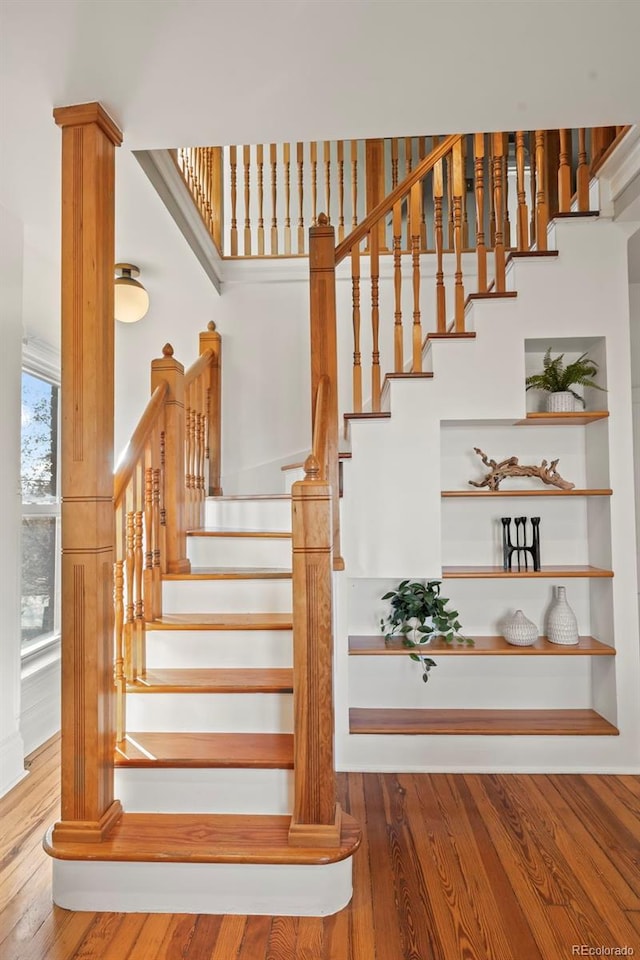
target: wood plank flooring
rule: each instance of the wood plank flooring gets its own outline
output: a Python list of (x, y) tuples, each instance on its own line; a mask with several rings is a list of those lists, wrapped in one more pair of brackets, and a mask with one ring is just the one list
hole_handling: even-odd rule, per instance
[(0, 960), (560, 960), (580, 955), (578, 949), (627, 947), (640, 956), (640, 778), (632, 776), (344, 774), (339, 777), (340, 802), (364, 827), (363, 843), (354, 861), (354, 896), (350, 906), (331, 918), (314, 918), (73, 913), (51, 906), (51, 864), (40, 846), (44, 830), (58, 817), (58, 742), (50, 742), (30, 758), (31, 775), (0, 801)]

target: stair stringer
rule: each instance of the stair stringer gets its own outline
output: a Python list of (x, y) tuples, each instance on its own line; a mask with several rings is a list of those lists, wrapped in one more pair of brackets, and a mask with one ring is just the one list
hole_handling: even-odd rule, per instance
[[(551, 225), (549, 247), (561, 251), (558, 259), (515, 259), (509, 266), (508, 288), (517, 291), (517, 298), (472, 301), (467, 310), (467, 328), (476, 330), (476, 341), (431, 341), (434, 380), (393, 380), (390, 385), (390, 420), (351, 422), (352, 460), (345, 465), (342, 525), (346, 573), (336, 576), (336, 753), (339, 769), (386, 770), (639, 772), (640, 768), (640, 712), (637, 695), (640, 673), (633, 522), (634, 506), (626, 246), (626, 232), (606, 219), (558, 220)], [(615, 491), (610, 507), (613, 625), (617, 655), (593, 666), (592, 706), (621, 730), (617, 738), (350, 735), (348, 726), (349, 668), (347, 637), (353, 625), (349, 599), (358, 580), (371, 580), (370, 597), (379, 596), (401, 577), (440, 577), (440, 425), (443, 420), (501, 420), (512, 424), (526, 413), (524, 347), (526, 339), (554, 340), (559, 337), (606, 338), (607, 377), (616, 388), (607, 397), (610, 419), (588, 429), (609, 431), (609, 484)], [(591, 617), (597, 628), (605, 597), (599, 584), (592, 584)], [(379, 633), (373, 614), (368, 629), (360, 632)], [(431, 683), (424, 687), (424, 706), (428, 708)], [(603, 563), (598, 556), (589, 556), (589, 563)], [(393, 683), (391, 668), (384, 678)]]

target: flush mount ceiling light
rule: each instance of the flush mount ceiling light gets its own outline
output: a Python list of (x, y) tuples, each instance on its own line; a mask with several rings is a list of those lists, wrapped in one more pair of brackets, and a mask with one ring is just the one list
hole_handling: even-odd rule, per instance
[(129, 263), (116, 263), (115, 268), (116, 277), (115, 282), (114, 313), (116, 320), (126, 323), (133, 323), (142, 319), (147, 313), (149, 306), (149, 296), (143, 285), (136, 278), (141, 274), (138, 267)]

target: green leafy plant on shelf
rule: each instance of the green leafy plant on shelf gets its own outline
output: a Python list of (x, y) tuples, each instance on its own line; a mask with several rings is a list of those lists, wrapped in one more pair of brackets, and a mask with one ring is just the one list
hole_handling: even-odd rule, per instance
[(526, 389), (538, 389), (552, 394), (566, 392), (571, 393), (574, 398), (584, 405), (584, 399), (571, 388), (575, 386), (590, 387), (600, 390), (605, 389), (594, 382), (593, 377), (597, 374), (598, 364), (584, 353), (571, 363), (565, 366), (564, 361), (564, 353), (552, 358), (550, 346), (546, 351), (543, 360), (543, 372), (526, 377)]
[[(398, 585), (397, 589), (387, 592), (381, 599), (390, 601), (390, 612), (380, 620), (381, 629), (387, 643), (394, 637), (401, 636), (403, 645), (416, 651), (439, 635), (448, 644), (452, 644), (454, 640), (460, 644), (473, 645), (473, 640), (460, 634), (461, 625), (458, 619), (458, 611), (446, 608), (450, 600), (441, 596), (441, 581), (433, 580), (424, 582), (405, 580)], [(430, 670), (437, 665), (433, 659), (413, 651), (410, 658), (421, 664), (423, 682), (428, 682)]]

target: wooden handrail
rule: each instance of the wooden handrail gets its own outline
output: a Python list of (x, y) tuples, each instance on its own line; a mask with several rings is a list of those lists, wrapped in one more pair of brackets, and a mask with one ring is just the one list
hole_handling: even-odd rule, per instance
[(203, 373), (214, 358), (214, 351), (209, 347), (199, 356), (184, 374), (185, 388), (189, 386)]
[(326, 461), (329, 421), (329, 412), (328, 407), (330, 384), (328, 376), (323, 375), (319, 381), (316, 394), (312, 442), (312, 455), (320, 467), (320, 480), (327, 480), (327, 468)]
[(162, 381), (155, 389), (136, 427), (118, 468), (114, 475), (114, 503), (116, 507), (121, 504), (127, 485), (131, 479), (135, 468), (142, 456), (147, 442), (156, 424), (159, 413), (162, 409), (168, 388), (167, 381)]
[(423, 159), (416, 166), (365, 218), (336, 248), (335, 255), (335, 261), (336, 265), (344, 259), (353, 246), (364, 238), (380, 220), (391, 212), (396, 202), (403, 199), (410, 191), (412, 186), (424, 178), (435, 166), (442, 159), (450, 152), (455, 144), (461, 140), (462, 134), (457, 134), (448, 136)]

